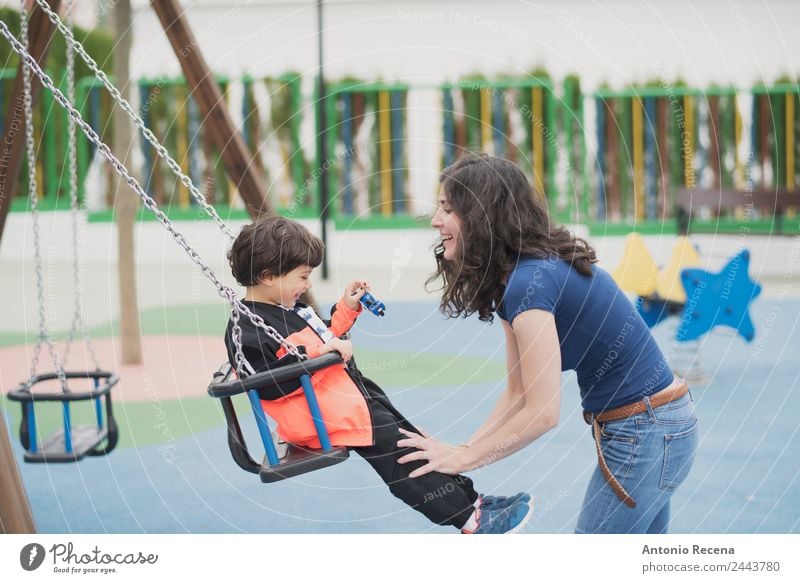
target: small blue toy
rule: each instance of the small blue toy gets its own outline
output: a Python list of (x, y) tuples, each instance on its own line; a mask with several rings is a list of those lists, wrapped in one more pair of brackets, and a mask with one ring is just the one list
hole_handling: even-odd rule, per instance
[(384, 303), (374, 297), (371, 293), (367, 291), (360, 299), (360, 301), (364, 306), (367, 309), (377, 316), (385, 316), (385, 307)]

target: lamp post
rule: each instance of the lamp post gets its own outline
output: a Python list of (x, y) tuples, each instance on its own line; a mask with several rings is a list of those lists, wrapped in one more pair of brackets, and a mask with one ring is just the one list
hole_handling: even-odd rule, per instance
[(317, 117), (319, 125), (317, 129), (319, 174), (321, 182), (319, 186), (320, 202), (321, 238), (326, 247), (323, 256), (321, 273), (323, 280), (327, 280), (329, 276), (328, 270), (327, 231), (329, 212), (328, 206), (329, 195), (327, 171), (323, 171), (327, 164), (328, 155), (326, 138), (328, 127), (326, 104), (326, 94), (324, 74), (323, 39), (323, 0), (317, 0), (318, 48), (319, 69), (318, 74), (318, 86)]

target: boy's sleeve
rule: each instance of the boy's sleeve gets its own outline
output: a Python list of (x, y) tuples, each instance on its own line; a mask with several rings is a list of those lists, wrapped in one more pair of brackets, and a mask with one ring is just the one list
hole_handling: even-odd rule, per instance
[(348, 332), (352, 327), (363, 308), (360, 303), (357, 310), (353, 310), (347, 306), (342, 298), (336, 305), (332, 313), (330, 329), (333, 334), (338, 337)]

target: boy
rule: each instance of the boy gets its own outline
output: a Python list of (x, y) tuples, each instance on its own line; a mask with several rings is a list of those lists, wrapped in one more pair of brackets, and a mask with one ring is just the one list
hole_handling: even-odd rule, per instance
[[(392, 404), (381, 388), (354, 369), (340, 364), (318, 371), (311, 378), (332, 444), (350, 447), (367, 461), (386, 483), (393, 494), (437, 524), (453, 525), (466, 533), (488, 534), (514, 532), (522, 528), (530, 516), (529, 496), (523, 493), (507, 498), (478, 495), (469, 478), (432, 472), (413, 480), (407, 475), (424, 462), (398, 464), (397, 460), (410, 450), (397, 448), (401, 429), (418, 432)], [(347, 285), (344, 295), (334, 308), (329, 329), (312, 309), (299, 301), (302, 294), (311, 287), (310, 278), (313, 269), (322, 262), (323, 242), (299, 224), (281, 217), (267, 217), (244, 227), (228, 254), (233, 276), (247, 290), (243, 303), (310, 358), (337, 350), (346, 362), (352, 358), (353, 348), (349, 341), (338, 338), (351, 328), (361, 310), (359, 300), (368, 288), (367, 281), (354, 281)], [(260, 394), (264, 411), (278, 424), (278, 434), (287, 442), (314, 448), (320, 445), (303, 392), (289, 388), (284, 395)], [(255, 371), (259, 372), (295, 359), (245, 317), (241, 319), (243, 353)], [(230, 363), (234, 363), (235, 350), (232, 339), (232, 325), (229, 321), (225, 339)]]

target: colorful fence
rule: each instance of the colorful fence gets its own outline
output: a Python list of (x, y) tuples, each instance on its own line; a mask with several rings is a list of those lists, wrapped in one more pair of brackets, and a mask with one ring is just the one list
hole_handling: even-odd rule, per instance
[(442, 87), (444, 166), (451, 164), (463, 151), (481, 151), (508, 158), (516, 162), (525, 170), (538, 193), (545, 195), (557, 211), (563, 211), (563, 205), (558, 205), (558, 186), (556, 180), (556, 160), (560, 146), (556, 128), (557, 106), (549, 80), (531, 78), (522, 80), (510, 79), (493, 82), (482, 79), (466, 79)]
[(301, 76), (295, 73), (288, 73), (280, 76), (257, 79), (248, 76), (243, 79), (242, 116), (242, 134), (249, 151), (254, 154), (254, 164), (264, 177), (272, 204), (278, 211), (295, 217), (314, 215), (318, 213), (313, 190), (309, 186), (310, 165), (306, 158), (305, 151), (301, 142), (301, 124), (306, 114), (301, 97)]
[(800, 152), (800, 95), (796, 85), (777, 85), (772, 87), (759, 87), (754, 89), (751, 113), (750, 145), (752, 154), (753, 172), (754, 180), (765, 186), (775, 186), (794, 190), (798, 184)]
[[(328, 160), (314, 162), (319, 120), (314, 99), (303, 99), (300, 75), (288, 74), (275, 78), (245, 78), (235, 83), (220, 79), (230, 109), (239, 111), (243, 139), (253, 155), (253, 164), (264, 176), (274, 208), (295, 217), (319, 215), (319, 181), (328, 180), (331, 215), (355, 221), (374, 218), (405, 225), (417, 213), (415, 199), (435, 200), (435, 189), (414, 179), (420, 162), (433, 175), (468, 150), (481, 150), (512, 159), (524, 169), (538, 192), (545, 196), (551, 212), (561, 221), (586, 223), (605, 232), (673, 228), (675, 194), (679, 188), (714, 189), (742, 192), (749, 188), (794, 190), (800, 180), (800, 105), (797, 87), (788, 84), (744, 90), (714, 87), (707, 90), (665, 85), (583, 94), (578, 77), (568, 77), (559, 92), (546, 76), (492, 80), (474, 78), (432, 87), (347, 81), (329, 86), (326, 104)], [(230, 208), (239, 205), (234, 188), (225, 175), (220, 154), (205, 136), (201, 116), (182, 79), (141, 80), (138, 97), (141, 116), (212, 203)], [(45, 91), (37, 110), (36, 131), (41, 153), (36, 165), (46, 208), (66, 194), (66, 118)], [(146, 186), (159, 203), (174, 209), (191, 209), (194, 202), (147, 143), (142, 140), (142, 162)], [(78, 105), (88, 121), (106, 139), (110, 139), (110, 99), (94, 80), (84, 79), (78, 85)], [(411, 164), (412, 144), (419, 144), (419, 122), (442, 129), (437, 152)], [(86, 139), (79, 138), (79, 173), (82, 189), (94, 153)], [(0, 103), (5, 103), (15, 71), (0, 71)], [(698, 208), (698, 218), (716, 229), (722, 224), (714, 209)], [(743, 218), (744, 208), (734, 208), (726, 218), (731, 229)], [(760, 209), (748, 209), (748, 220), (770, 220)], [(422, 108), (416, 98), (425, 90), (435, 97)], [(424, 109), (435, 117), (420, 120)], [(105, 202), (112, 207), (111, 193)]]
[[(52, 95), (44, 90), (34, 109), (34, 140), (37, 146), (36, 175), (39, 195), (42, 209), (69, 208), (68, 132), (68, 118), (66, 112), (54, 102)], [(86, 79), (78, 83), (76, 89), (77, 106), (93, 129), (106, 141), (110, 140), (112, 127), (110, 122), (111, 108), (110, 99), (99, 91), (95, 85)], [(1, 69), (0, 74), (0, 128), (5, 129), (5, 118), (16, 72), (16, 69)], [(92, 153), (84, 136), (78, 131), (78, 153), (79, 196), (84, 196), (83, 187)], [(15, 210), (27, 210), (28, 171), (26, 158), (24, 158), (17, 197), (11, 206)], [(61, 78), (60, 89), (66, 93), (65, 80)], [(114, 204), (110, 198), (106, 203)]]
[(334, 216), (364, 217), (371, 216), (388, 217), (407, 214), (410, 210), (408, 197), (407, 106), (408, 87), (403, 85), (346, 83), (329, 87), (326, 105), (328, 126), (327, 139), (328, 160), (319, 165), (328, 182), (331, 210)]
[[(601, 91), (594, 95), (596, 122), (596, 158), (595, 162), (596, 192), (593, 208), (595, 220), (627, 223), (651, 220), (656, 222), (673, 217), (674, 195), (677, 189), (733, 189), (739, 191), (756, 188), (794, 189), (798, 183), (797, 153), (800, 128), (795, 112), (798, 104), (798, 89), (789, 85), (745, 91), (713, 87), (703, 91), (682, 87), (651, 87), (619, 92)], [(699, 215), (713, 223), (721, 217), (712, 216), (710, 209), (699, 208)], [(769, 220), (757, 207), (750, 218)], [(734, 208), (732, 219), (742, 219), (744, 208)]]
[[(139, 81), (139, 113), (146, 124), (179, 164), (183, 173), (187, 175), (212, 205), (233, 205), (233, 190), (225, 175), (220, 154), (204, 131), (198, 106), (190, 95), (183, 79), (148, 79)], [(140, 136), (140, 141), (143, 160), (143, 175), (145, 187), (158, 204), (168, 208), (189, 209), (194, 203), (187, 188), (179, 181), (151, 145)], [(228, 82), (224, 79), (218, 79), (223, 95), (227, 95)]]

